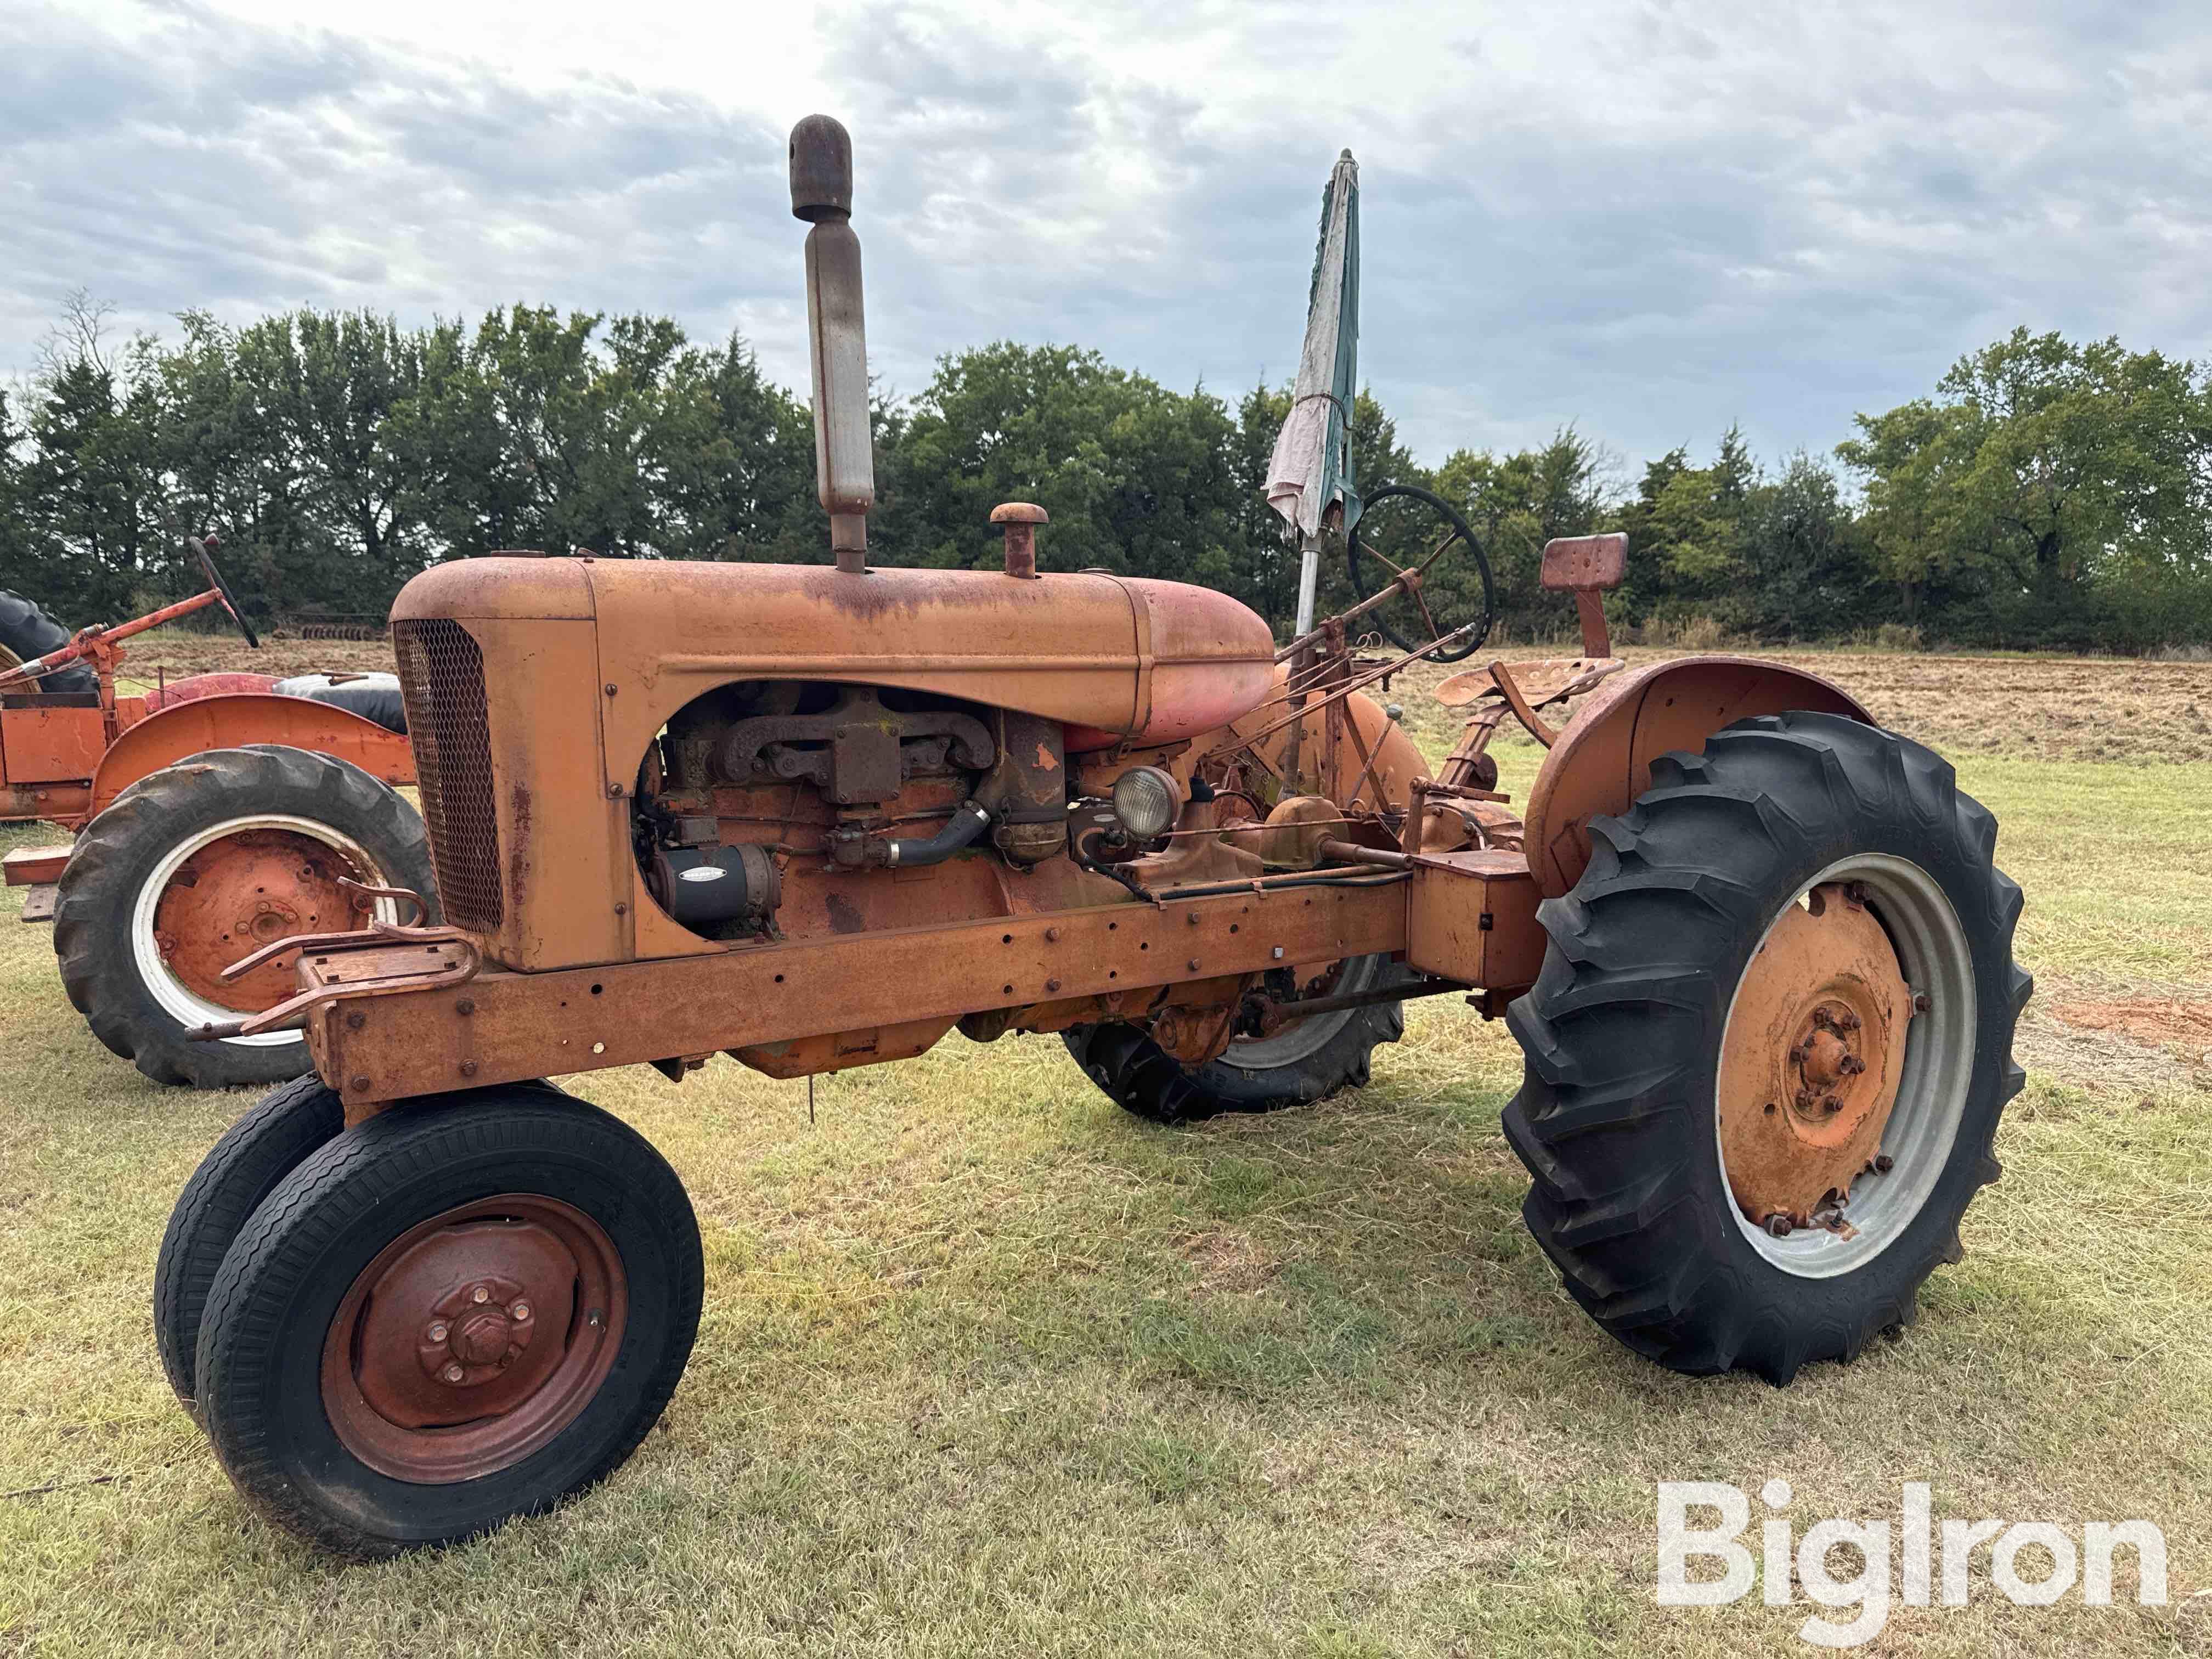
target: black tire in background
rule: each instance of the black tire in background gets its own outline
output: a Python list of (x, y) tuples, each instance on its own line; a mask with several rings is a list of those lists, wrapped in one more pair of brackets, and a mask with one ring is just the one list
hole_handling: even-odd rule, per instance
[[(427, 837), (420, 815), (395, 791), (342, 758), (282, 745), (258, 744), (204, 752), (148, 775), (128, 788), (82, 832), (59, 882), (53, 935), (64, 988), (103, 1043), (155, 1082), (212, 1087), (267, 1085), (298, 1077), (310, 1068), (304, 1042), (296, 1033), (270, 1034), (274, 1040), (196, 1042), (186, 1035), (200, 1020), (228, 1017), (216, 1010), (194, 1010), (182, 988), (149, 980), (157, 959), (141, 949), (149, 928), (139, 905), (181, 847), (223, 825), (276, 817), (314, 826), (354, 848), (370, 866), (362, 878), (420, 893), (437, 914)], [(357, 925), (350, 915), (318, 923), (325, 930)]]
[[(1238, 1039), (1218, 1058), (1194, 1066), (1170, 1056), (1137, 1026), (1118, 1023), (1073, 1027), (1062, 1034), (1066, 1045), (1085, 1073), (1109, 1097), (1136, 1116), (1170, 1126), (1235, 1112), (1260, 1113), (1318, 1101), (1346, 1087), (1362, 1087), (1369, 1081), (1370, 1056), (1377, 1044), (1399, 1042), (1405, 1029), (1403, 1004), (1386, 1002), (1300, 1020), (1267, 1039)], [(1350, 960), (1333, 988), (1348, 994), (1413, 976), (1385, 955)]]
[[(1809, 1361), (1851, 1359), (1874, 1335), (1913, 1321), (1918, 1287), (1937, 1265), (1961, 1256), (1958, 1224), (1978, 1189), (2000, 1174), (1991, 1144), (2002, 1108), (2025, 1082), (2010, 1054), (2014, 1024), (2033, 988), (2010, 951), (2021, 893), (1994, 865), (1995, 817), (1958, 789), (1949, 763), (1910, 739), (1835, 715), (1799, 713), (1743, 720), (1713, 736), (1701, 757), (1672, 753), (1654, 763), (1650, 788), (1626, 815), (1591, 822), (1592, 861), (1572, 893), (1540, 907), (1550, 944), (1539, 981), (1508, 1013), (1525, 1056), (1524, 1081), (1504, 1118), (1509, 1140), (1534, 1177), (1523, 1216), (1576, 1300), (1621, 1343), (1668, 1368), (1690, 1374), (1747, 1369), (1780, 1385)], [(1908, 1091), (1926, 1087), (1942, 1134), (1923, 1134), (1923, 1166), (1881, 1176), (1910, 1200), (1862, 1248), (1828, 1232), (1777, 1243), (1743, 1217), (1729, 1187), (1716, 1121), (1718, 1059), (1735, 990), (1774, 918), (1837, 867), (1865, 882), (1908, 981), (1956, 1011), (1910, 1039), (1885, 1147), (1904, 1134)]]
[[(70, 632), (52, 619), (37, 605), (13, 592), (0, 590), (0, 668), (14, 667), (44, 656), (70, 642)], [(98, 675), (89, 665), (74, 662), (40, 677), (35, 689), (46, 693), (86, 693), (98, 690)]]
[[(654, 1149), (622, 1121), (589, 1104), (538, 1088), (524, 1087), (399, 1105), (325, 1144), (261, 1203), (227, 1255), (208, 1299), (196, 1356), (201, 1418), (220, 1460), (239, 1491), (269, 1521), (323, 1548), (362, 1559), (460, 1540), (554, 1505), (607, 1476), (629, 1455), (664, 1409), (689, 1358), (701, 1310), (704, 1267), (696, 1221), (679, 1180)], [(325, 1407), (325, 1346), (334, 1320), (368, 1268), (410, 1228), (477, 1203), (522, 1194), (555, 1200), (586, 1215), (618, 1252), (628, 1299), (613, 1362), (574, 1417), (520, 1460), (471, 1478), (428, 1482), (395, 1479), (365, 1462), (344, 1441)]]

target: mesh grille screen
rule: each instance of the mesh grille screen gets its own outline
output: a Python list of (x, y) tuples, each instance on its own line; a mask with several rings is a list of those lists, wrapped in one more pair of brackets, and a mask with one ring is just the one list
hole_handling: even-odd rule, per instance
[(495, 932), (504, 917), (483, 663), (478, 644), (459, 623), (443, 619), (401, 621), (392, 625), (422, 806), (429, 837), (441, 903), (446, 921), (478, 933)]

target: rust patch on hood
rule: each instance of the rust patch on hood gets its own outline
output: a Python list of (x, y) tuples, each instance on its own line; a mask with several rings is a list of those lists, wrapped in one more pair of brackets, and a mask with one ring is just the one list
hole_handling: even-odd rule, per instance
[(526, 902), (532, 865), (531, 858), (534, 805), (531, 791), (526, 787), (517, 783), (510, 791), (511, 835), (507, 864), (507, 880), (508, 902), (518, 912)]

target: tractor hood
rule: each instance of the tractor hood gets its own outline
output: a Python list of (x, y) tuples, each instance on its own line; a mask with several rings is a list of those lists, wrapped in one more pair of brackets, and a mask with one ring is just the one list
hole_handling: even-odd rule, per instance
[(880, 568), (855, 575), (827, 567), (495, 556), (441, 565), (410, 580), (394, 603), (393, 622), (443, 618), (465, 623), (586, 621), (594, 623), (607, 752), (620, 778), (669, 716), (700, 693), (728, 681), (772, 678), (842, 680), (927, 690), (1064, 721), (1073, 748), (1174, 742), (1227, 723), (1268, 696), (1273, 677), (1273, 637), (1263, 619), (1240, 603), (1207, 589), (1174, 582), (1087, 573), (1051, 573), (1029, 580), (995, 572)]

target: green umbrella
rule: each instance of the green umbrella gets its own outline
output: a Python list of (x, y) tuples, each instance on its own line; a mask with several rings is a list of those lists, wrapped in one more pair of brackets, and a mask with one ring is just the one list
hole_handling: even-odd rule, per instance
[(1324, 520), (1332, 506), (1341, 504), (1341, 529), (1349, 535), (1362, 510), (1354, 482), (1347, 425), (1357, 380), (1358, 254), (1357, 165), (1349, 149), (1343, 150), (1324, 189), (1319, 243), (1310, 289), (1308, 321), (1290, 410), (1271, 459), (1265, 488), (1269, 503), (1285, 520), (1286, 533), (1302, 545), (1302, 567), (1296, 629), (1302, 634), (1311, 628)]

